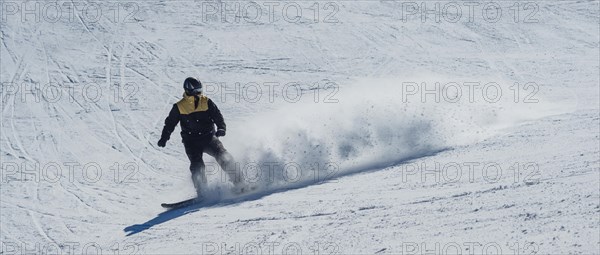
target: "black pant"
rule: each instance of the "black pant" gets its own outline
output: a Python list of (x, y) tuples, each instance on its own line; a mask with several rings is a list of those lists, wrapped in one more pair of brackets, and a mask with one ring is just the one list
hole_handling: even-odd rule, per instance
[(205, 165), (203, 159), (203, 153), (206, 153), (216, 159), (222, 170), (228, 174), (230, 181), (236, 184), (240, 181), (240, 177), (237, 174), (235, 162), (232, 156), (224, 147), (220, 140), (213, 135), (208, 137), (196, 139), (187, 139), (183, 141), (186, 153), (190, 161), (190, 170), (192, 174), (192, 180), (197, 191), (199, 194), (201, 188), (206, 185), (207, 181), (205, 171)]

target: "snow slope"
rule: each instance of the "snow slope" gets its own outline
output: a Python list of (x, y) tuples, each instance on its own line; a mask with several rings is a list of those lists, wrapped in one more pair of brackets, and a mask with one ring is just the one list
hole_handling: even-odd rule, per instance
[[(0, 220), (1, 254), (235, 254), (330, 253), (353, 254), (483, 254), (600, 254), (600, 166), (599, 1), (470, 2), (403, 2), (397, 1), (271, 2), (134, 1), (124, 2), (58, 1), (61, 17), (53, 16), (50, 2), (8, 1), (2, 2), (0, 73), (2, 85)], [(209, 204), (164, 213), (159, 203), (183, 200), (193, 195), (186, 158), (177, 133), (163, 149), (156, 146), (168, 110), (181, 96), (181, 83), (187, 76), (197, 76), (207, 85), (207, 94), (218, 104), (228, 123), (228, 134), (222, 140), (259, 188), (245, 197), (231, 197), (225, 177), (209, 159)], [(435, 14), (421, 14), (422, 8), (434, 9), (437, 3), (446, 10), (436, 23)], [(482, 7), (494, 3), (503, 13), (497, 20)], [(421, 93), (438, 83), (444, 88), (435, 95)], [(238, 5), (243, 10), (239, 16), (223, 10)], [(303, 9), (299, 19), (295, 21), (294, 8)]]

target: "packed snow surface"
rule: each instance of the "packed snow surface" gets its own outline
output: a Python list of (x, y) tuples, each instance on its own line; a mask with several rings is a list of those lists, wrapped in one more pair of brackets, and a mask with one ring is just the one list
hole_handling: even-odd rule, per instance
[[(599, 1), (535, 1), (467, 2), (421, 1), (150, 1), (2, 1), (1, 8), (0, 80), (2, 84), (0, 220), (0, 254), (478, 254), (600, 254), (600, 98)], [(165, 211), (159, 204), (183, 200), (195, 196), (178, 127), (164, 149), (156, 145), (169, 110), (181, 97), (183, 79), (195, 75), (205, 84), (205, 94), (217, 103), (227, 122), (227, 135), (220, 139), (236, 159), (241, 173), (256, 190), (241, 196), (232, 194), (230, 182), (214, 161), (205, 155), (209, 185), (205, 189), (206, 202), (179, 210)]]

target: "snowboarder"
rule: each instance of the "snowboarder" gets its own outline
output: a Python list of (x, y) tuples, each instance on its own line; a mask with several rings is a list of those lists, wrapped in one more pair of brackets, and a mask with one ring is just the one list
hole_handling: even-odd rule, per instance
[(203, 87), (200, 81), (195, 78), (190, 77), (185, 80), (183, 86), (185, 91), (182, 98), (178, 103), (174, 104), (165, 122), (161, 137), (158, 143), (158, 147), (165, 147), (178, 122), (181, 126), (181, 134), (186, 153), (190, 161), (190, 169), (194, 186), (200, 199), (201, 195), (201, 188), (207, 184), (207, 179), (205, 173), (205, 165), (203, 159), (203, 153), (206, 153), (215, 158), (222, 169), (228, 174), (229, 178), (234, 184), (234, 191), (241, 192), (243, 188), (242, 181), (236, 170), (236, 165), (233, 157), (224, 147), (218, 137), (226, 136), (226, 125), (223, 116), (215, 103), (210, 99), (202, 94)]

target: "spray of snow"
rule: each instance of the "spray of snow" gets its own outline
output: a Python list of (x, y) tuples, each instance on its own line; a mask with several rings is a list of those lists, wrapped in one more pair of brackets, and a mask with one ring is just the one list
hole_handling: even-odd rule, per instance
[(462, 91), (458, 92), (455, 87), (447, 86), (437, 101), (434, 94), (427, 95), (422, 99), (421, 91), (414, 94), (407, 93), (409, 82), (420, 85), (424, 83), (431, 89), (437, 81), (443, 86), (451, 83), (451, 79), (419, 77), (400, 81), (392, 79), (362, 80), (348, 86), (341, 87), (336, 97), (337, 103), (316, 103), (310, 100), (287, 104), (273, 111), (263, 113), (238, 123), (231, 123), (225, 142), (239, 163), (245, 181), (259, 187), (260, 192), (275, 189), (299, 187), (345, 175), (393, 165), (408, 159), (430, 155), (443, 150), (480, 141), (495, 134), (501, 129), (523, 121), (558, 112), (557, 108), (550, 108), (536, 94), (538, 103), (517, 103), (507, 87), (513, 83), (495, 78), (486, 79), (500, 85), (502, 95), (496, 94), (496, 89), (488, 89), (486, 97), (482, 96), (482, 88), (476, 89), (472, 100), (469, 99), (468, 87), (458, 83)]

